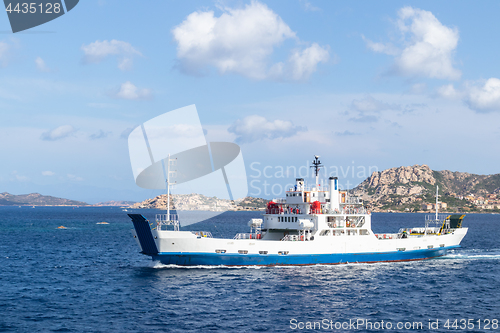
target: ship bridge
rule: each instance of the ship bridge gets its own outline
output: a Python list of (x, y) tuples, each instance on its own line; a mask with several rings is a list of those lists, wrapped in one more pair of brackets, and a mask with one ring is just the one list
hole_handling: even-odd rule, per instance
[[(303, 235), (302, 239), (309, 240), (318, 232), (323, 232), (328, 229), (349, 228), (343, 231), (337, 230), (341, 234), (361, 234), (354, 228), (369, 227), (369, 223), (365, 223), (368, 212), (359, 198), (351, 196), (345, 191), (339, 189), (337, 177), (330, 177), (328, 185), (317, 185), (310, 187), (306, 186), (303, 178), (296, 178), (296, 184), (287, 191), (285, 197), (281, 199), (276, 199), (268, 203), (261, 230), (266, 233), (268, 239), (298, 235)], [(362, 234), (367, 234), (366, 229)]]
[(338, 190), (338, 177), (330, 177), (330, 185), (318, 185), (311, 187), (305, 186), (303, 178), (297, 178), (295, 186), (286, 191), (285, 199), (275, 199), (269, 202), (266, 210), (266, 214), (332, 214), (336, 213), (349, 214), (363, 214), (367, 211), (362, 207), (363, 201), (357, 197), (349, 196), (348, 191)]

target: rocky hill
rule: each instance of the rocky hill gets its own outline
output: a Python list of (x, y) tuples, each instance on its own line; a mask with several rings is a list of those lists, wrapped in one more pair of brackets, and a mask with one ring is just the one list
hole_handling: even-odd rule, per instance
[[(177, 194), (175, 195), (170, 195), (170, 205), (171, 209), (184, 210), (197, 210), (216, 211), (239, 210), (256, 210), (263, 209), (266, 207), (268, 200), (257, 198), (247, 197), (241, 200), (232, 201), (227, 199), (220, 199), (216, 197), (209, 197), (199, 194), (187, 194), (185, 195)], [(166, 209), (167, 207), (167, 196), (166, 194), (131, 205), (131, 208)]]
[(355, 195), (361, 195), (373, 209), (390, 210), (420, 211), (424, 203), (432, 204), (435, 200), (436, 186), (439, 186), (440, 201), (445, 202), (448, 210), (478, 210), (487, 209), (498, 210), (500, 206), (496, 207), (497, 194), (500, 198), (500, 174), (490, 175), (478, 175), (461, 172), (452, 172), (447, 170), (439, 171), (432, 171), (428, 165), (416, 165), (412, 166), (393, 168), (374, 173), (354, 189)]
[(48, 196), (42, 195), (38, 193), (34, 193), (21, 195), (15, 195), (5, 192), (0, 194), (0, 206), (14, 205), (25, 206), (86, 206), (90, 205), (84, 202)]

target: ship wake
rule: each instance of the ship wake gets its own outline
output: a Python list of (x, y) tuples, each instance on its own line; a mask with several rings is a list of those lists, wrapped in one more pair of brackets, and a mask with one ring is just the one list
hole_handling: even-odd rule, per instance
[(483, 249), (468, 249), (466, 250), (459, 250), (451, 251), (445, 256), (441, 258), (446, 259), (452, 259), (473, 260), (500, 260), (500, 249), (493, 249), (489, 250)]
[(161, 262), (155, 261), (157, 262), (152, 262), (150, 267), (156, 269), (246, 269), (244, 268), (253, 269), (260, 269), (266, 267), (264, 266), (254, 266), (250, 265), (246, 266), (237, 266), (215, 265), (204, 265), (186, 266), (171, 264), (162, 264)]

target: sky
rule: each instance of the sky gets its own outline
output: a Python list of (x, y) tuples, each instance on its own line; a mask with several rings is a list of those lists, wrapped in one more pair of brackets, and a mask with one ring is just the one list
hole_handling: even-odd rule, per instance
[(6, 13), (0, 16), (0, 191), (23, 195), (34, 192), (93, 203), (110, 200), (140, 201), (161, 193), (139, 188), (134, 182), (127, 142), (128, 134), (139, 125), (166, 112), (195, 104), (208, 141), (234, 142), (240, 146), (247, 174), (249, 196), (269, 198), (280, 196), (296, 176), (313, 183), (310, 162), (318, 154), (324, 166), (321, 177), (338, 176), (342, 188), (353, 188), (376, 170), (427, 163), (433, 170), (447, 170), (483, 174), (500, 173), (500, 128), (499, 3), (495, 1), (321, 1), (317, 0), (277, 1), (154, 1), (86, 0), (80, 2), (72, 11), (50, 22), (23, 32), (12, 33)]

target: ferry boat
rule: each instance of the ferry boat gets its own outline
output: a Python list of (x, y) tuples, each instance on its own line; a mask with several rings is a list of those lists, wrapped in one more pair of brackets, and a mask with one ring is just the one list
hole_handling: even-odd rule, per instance
[(425, 227), (401, 228), (398, 232), (377, 234), (372, 231), (372, 215), (363, 204), (362, 200), (339, 188), (338, 177), (330, 177), (328, 186), (318, 184), (318, 174), (322, 166), (318, 156), (314, 157), (313, 166), (316, 176), (316, 183), (311, 187), (307, 187), (303, 178), (297, 178), (294, 186), (287, 191), (285, 198), (269, 202), (262, 219), (253, 219), (249, 221), (250, 232), (237, 234), (233, 239), (214, 238), (208, 231), (181, 231), (179, 218), (168, 209), (166, 214), (157, 214), (153, 224), (141, 214), (128, 214), (134, 225), (132, 232), (143, 254), (150, 256), (155, 260), (167, 265), (191, 266), (196, 265), (250, 266), (257, 265), (264, 266), (366, 263), (421, 260), (445, 255), (449, 249), (458, 248), (468, 229), (462, 227), (462, 221), (465, 215), (446, 215), (438, 214), (438, 196), (436, 192), (436, 215), (426, 216)]

